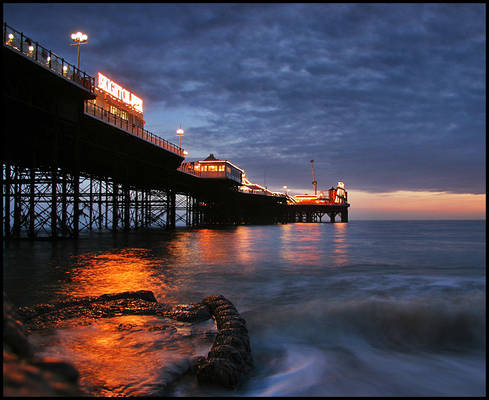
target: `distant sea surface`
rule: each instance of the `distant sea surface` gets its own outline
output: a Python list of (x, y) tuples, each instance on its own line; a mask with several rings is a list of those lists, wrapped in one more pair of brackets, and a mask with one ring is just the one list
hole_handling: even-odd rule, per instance
[(134, 290), (152, 290), (159, 301), (175, 304), (198, 302), (208, 295), (222, 294), (232, 302), (247, 322), (255, 368), (246, 383), (235, 391), (198, 386), (192, 378), (181, 379), (175, 384), (167, 386), (195, 354), (206, 355), (212, 343), (213, 323), (209, 321), (190, 328), (181, 322), (169, 329), (157, 329), (160, 322), (155, 317), (131, 316), (97, 320), (91, 325), (71, 325), (61, 329), (33, 334), (31, 338), (43, 354), (66, 358), (80, 370), (82, 388), (94, 396), (132, 396), (168, 394), (178, 396), (483, 396), (486, 392), (486, 322), (485, 221), (352, 221), (348, 223), (305, 223), (259, 226), (241, 226), (211, 229), (178, 229), (174, 232), (146, 231), (127, 233), (90, 233), (76, 241), (62, 240), (55, 242), (14, 242), (4, 245), (4, 290), (17, 306), (61, 300), (71, 296), (85, 296)]

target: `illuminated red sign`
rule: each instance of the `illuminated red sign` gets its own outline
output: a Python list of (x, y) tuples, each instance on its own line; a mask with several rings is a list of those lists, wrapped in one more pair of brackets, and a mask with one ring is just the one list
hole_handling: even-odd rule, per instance
[(98, 75), (98, 82), (97, 87), (113, 96), (119, 100), (133, 107), (138, 111), (142, 113), (143, 111), (143, 101), (132, 93), (111, 80), (99, 72)]

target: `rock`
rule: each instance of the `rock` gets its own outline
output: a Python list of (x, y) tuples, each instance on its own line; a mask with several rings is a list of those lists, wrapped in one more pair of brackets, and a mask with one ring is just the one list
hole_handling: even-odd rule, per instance
[(250, 372), (253, 366), (253, 362), (246, 323), (246, 321), (241, 317), (232, 303), (221, 295), (207, 297), (201, 302), (208, 307), (213, 318), (215, 319), (218, 332), (211, 349), (205, 361), (201, 360), (196, 369), (197, 380), (201, 384), (214, 384), (221, 385), (228, 388), (235, 388), (240, 384), (246, 374)]
[(27, 339), (23, 325), (18, 319), (13, 306), (4, 294), (4, 324), (3, 355), (3, 396), (79, 396), (84, 395), (78, 384), (78, 372), (74, 366), (59, 359), (51, 358), (37, 358), (34, 351)]
[(41, 358), (34, 358), (31, 360), (31, 364), (36, 366), (47, 371), (51, 371), (66, 379), (69, 383), (70, 382), (76, 383), (79, 378), (79, 373), (77, 369), (72, 365), (60, 359), (52, 357), (45, 357)]
[(170, 312), (163, 313), (163, 316), (177, 320), (183, 322), (199, 322), (207, 320), (211, 318), (211, 315), (209, 311), (208, 307), (201, 303), (193, 303), (188, 305), (178, 305), (172, 308)]
[(74, 367), (69, 364), (59, 361), (55, 363), (50, 362), (46, 363), (41, 362), (33, 363), (28, 359), (21, 359), (16, 355), (7, 351), (4, 348), (3, 373), (3, 396), (80, 396), (84, 395), (78, 384), (77, 371), (75, 375)]
[(21, 357), (31, 357), (33, 354), (33, 350), (27, 339), (25, 330), (21, 322), (17, 319), (17, 315), (12, 305), (6, 297), (4, 292), (3, 317), (3, 339), (4, 347), (6, 347), (7, 351), (11, 351)]
[(200, 384), (214, 384), (223, 386), (227, 388), (235, 388), (239, 383), (241, 374), (234, 363), (226, 359), (215, 358), (208, 360), (198, 367), (197, 374), (197, 379)]
[(115, 294), (106, 294), (99, 296), (99, 299), (105, 301), (109, 300), (124, 299), (138, 299), (150, 302), (158, 302), (154, 295), (152, 291), (140, 290), (141, 291), (123, 292)]
[(200, 356), (196, 356), (192, 361), (189, 370), (190, 373), (194, 374), (198, 371), (196, 370), (207, 361), (206, 357)]

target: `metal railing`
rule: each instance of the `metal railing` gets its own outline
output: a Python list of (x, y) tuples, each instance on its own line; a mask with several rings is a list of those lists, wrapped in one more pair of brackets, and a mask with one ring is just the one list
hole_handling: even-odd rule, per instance
[(38, 43), (4, 23), (3, 36), (3, 44), (23, 54), (35, 62), (46, 67), (51, 71), (72, 81), (93, 92), (95, 87), (95, 79), (75, 66), (69, 63), (48, 49), (42, 46)]
[(144, 140), (181, 156), (185, 156), (183, 149), (167, 141), (136, 125), (131, 123), (127, 120), (122, 118), (115, 114), (111, 113), (103, 108), (94, 104), (89, 101), (85, 101), (84, 110), (85, 114), (91, 116), (108, 123)]

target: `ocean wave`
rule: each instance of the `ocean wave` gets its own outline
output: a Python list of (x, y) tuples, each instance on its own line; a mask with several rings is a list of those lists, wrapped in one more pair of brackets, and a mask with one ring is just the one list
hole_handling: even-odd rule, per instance
[(270, 370), (270, 366), (262, 368), (261, 376), (255, 378), (247, 387), (246, 395), (255, 396), (289, 396), (300, 395), (308, 391), (312, 387), (316, 386), (321, 380), (327, 367), (326, 360), (321, 353), (314, 348), (309, 346), (294, 344), (279, 341), (271, 345), (266, 351), (280, 356), (272, 362), (269, 360), (263, 364), (276, 364)]
[(444, 301), (425, 298), (418, 298), (404, 301), (371, 299), (359, 300), (336, 304), (327, 307), (327, 315), (328, 319), (346, 331), (353, 332), (360, 335), (373, 345), (379, 347), (389, 347), (406, 351), (411, 350), (454, 351), (485, 348), (485, 310), (477, 299), (461, 298), (456, 301)]
[(324, 345), (332, 345), (354, 339), (363, 341), (375, 347), (394, 349), (401, 351), (485, 351), (486, 324), (485, 319), (485, 294), (480, 292), (445, 298), (419, 297), (414, 299), (398, 300), (375, 297), (337, 300), (329, 299), (317, 299), (304, 303), (281, 307), (279, 311), (270, 309), (262, 314), (260, 320), (250, 320), (251, 324), (256, 324), (256, 330), (272, 328), (283, 334)]

